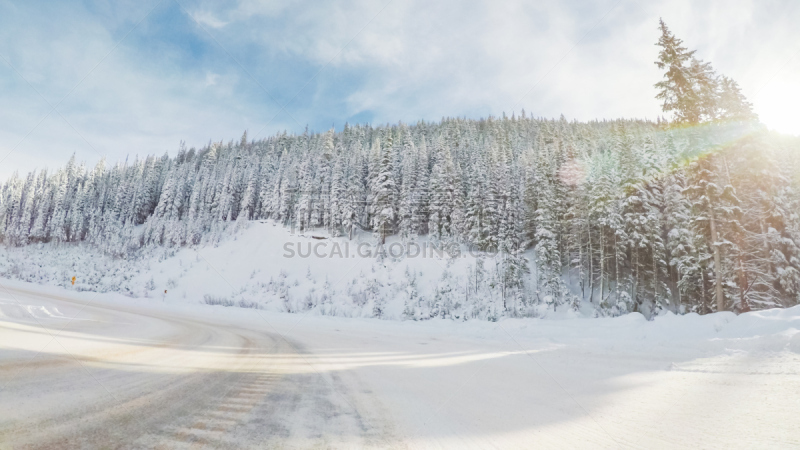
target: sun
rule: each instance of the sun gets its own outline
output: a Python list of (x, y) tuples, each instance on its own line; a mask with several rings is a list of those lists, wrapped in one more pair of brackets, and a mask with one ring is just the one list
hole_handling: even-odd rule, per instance
[(800, 110), (797, 106), (800, 102), (800, 84), (789, 80), (785, 76), (771, 81), (759, 91), (753, 101), (754, 109), (760, 119), (769, 128), (784, 134), (800, 135)]

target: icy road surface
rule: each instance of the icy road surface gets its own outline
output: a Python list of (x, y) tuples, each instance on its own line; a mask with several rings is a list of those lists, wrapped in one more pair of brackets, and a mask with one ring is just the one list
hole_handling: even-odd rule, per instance
[(800, 308), (742, 315), (663, 317), (649, 323), (636, 314), (617, 319), (507, 320), (498, 323), (434, 321), (417, 323), (280, 314), (246, 309), (183, 305), (60, 290), (2, 281), (0, 291), (0, 448), (669, 448), (800, 448)]

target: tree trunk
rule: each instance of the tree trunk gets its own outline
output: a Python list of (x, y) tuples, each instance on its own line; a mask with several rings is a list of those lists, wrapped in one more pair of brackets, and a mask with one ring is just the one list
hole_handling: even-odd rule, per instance
[(654, 246), (652, 252), (654, 279), (654, 301), (658, 303), (658, 272), (657, 255)]
[(588, 235), (588, 242), (589, 246), (588, 250), (589, 266), (588, 278), (589, 277), (590, 302), (593, 302), (594, 287), (593, 266), (593, 249), (591, 235), (591, 229), (589, 226)]
[(633, 274), (633, 280), (631, 290), (632, 303), (638, 312), (638, 302), (639, 272), (638, 259), (639, 253), (638, 244), (634, 250), (630, 250), (633, 254), (633, 268), (632, 266)]
[(740, 312), (746, 312), (750, 310), (749, 305), (746, 299), (746, 293), (748, 290), (748, 281), (746, 273), (743, 266), (743, 260), (740, 250), (738, 257), (739, 272), (740, 284)]
[(604, 248), (603, 229), (601, 225), (600, 232), (600, 302), (602, 303), (603, 299), (604, 287), (604, 282), (605, 260)]
[(713, 210), (712, 208), (710, 215), (710, 225), (712, 237), (712, 242), (714, 261), (716, 304), (718, 312), (724, 311), (725, 307), (724, 300), (724, 296), (722, 286), (722, 281), (721, 258), (719, 245), (717, 245), (718, 237), (716, 226), (716, 222)]
[(617, 241), (616, 232), (615, 230), (614, 239), (614, 247), (615, 269), (615, 301), (618, 302), (620, 297), (619, 286), (619, 259)]
[(705, 309), (706, 309), (710, 312), (711, 312), (711, 308), (706, 298), (705, 272), (706, 271), (701, 269), (701, 283), (702, 303)]
[(767, 267), (768, 273), (771, 277), (773, 270), (771, 259), (771, 252), (769, 243), (767, 230), (765, 228), (763, 220), (759, 220), (760, 224), (761, 232), (765, 253), (765, 259)]
[[(579, 255), (578, 276), (582, 297), (583, 298), (585, 297), (584, 292), (583, 261), (582, 244), (581, 238), (581, 234), (582, 233), (578, 232), (577, 243), (578, 253)], [(572, 270), (571, 266), (572, 262), (572, 256), (569, 252), (567, 255), (568, 261), (568, 268), (567, 270), (569, 283), (567, 284), (572, 287)]]

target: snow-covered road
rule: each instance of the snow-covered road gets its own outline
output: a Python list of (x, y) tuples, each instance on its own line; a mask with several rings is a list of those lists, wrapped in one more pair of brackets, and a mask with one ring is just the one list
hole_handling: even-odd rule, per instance
[(337, 374), (307, 371), (297, 364), (303, 358), (294, 344), (264, 331), (197, 317), (184, 317), (150, 308), (94, 304), (82, 306), (87, 301), (48, 297), (17, 290), (4, 292), (1, 327), (2, 357), (0, 365), (0, 447), (32, 446), (52, 448), (95, 448), (272, 447), (284, 444), (303, 447), (391, 446), (397, 442), (386, 419), (367, 401), (362, 401)]
[(60, 448), (182, 448), (186, 447), (271, 448), (674, 448), (800, 448), (800, 434), (796, 427), (800, 403), (800, 308), (741, 315), (662, 317), (651, 323), (635, 315), (614, 319), (532, 320), (457, 323), (446, 321), (415, 323), (269, 313), (248, 309), (182, 305), (66, 291), (3, 281), (0, 291), (0, 448), (33, 447)]

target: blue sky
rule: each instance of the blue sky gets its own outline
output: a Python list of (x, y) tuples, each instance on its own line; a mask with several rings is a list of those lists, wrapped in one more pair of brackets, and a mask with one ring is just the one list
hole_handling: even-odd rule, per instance
[(783, 132), (800, 134), (800, 29), (800, 1), (727, 1), (563, 0), (559, 2), (503, 1), (332, 0), (327, 2), (274, 0), (226, 2), (145, 0), (136, 2), (65, 1), (61, 2), (0, 2), (0, 180), (17, 171), (62, 165), (72, 153), (91, 166), (103, 156), (111, 163), (136, 155), (174, 153), (182, 139), (190, 146), (202, 146), (210, 140), (238, 139), (246, 129), (251, 137), (263, 137), (281, 131), (341, 129), (345, 122), (380, 123), (439, 119), (443, 116), (485, 117), (524, 109), (537, 116), (584, 120), (623, 117), (655, 118), (660, 112), (652, 85), (662, 76), (655, 65), (658, 17), (663, 17), (673, 31), (719, 71), (738, 80), (766, 125)]

